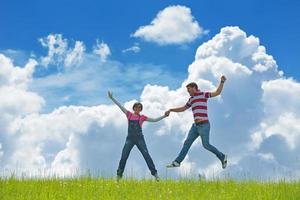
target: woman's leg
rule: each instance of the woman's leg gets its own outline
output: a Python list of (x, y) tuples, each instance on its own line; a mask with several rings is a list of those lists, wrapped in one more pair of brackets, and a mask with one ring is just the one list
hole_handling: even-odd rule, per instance
[(122, 151), (121, 160), (120, 158), (119, 166), (117, 171), (117, 175), (121, 177), (122, 177), (125, 167), (127, 160), (129, 156), (130, 152), (132, 149), (134, 145), (134, 142), (132, 140), (128, 139), (126, 139), (126, 141)]
[(138, 140), (137, 145), (138, 148), (142, 154), (152, 175), (158, 174), (157, 173), (157, 171), (154, 164), (152, 159), (148, 151), (144, 138)]

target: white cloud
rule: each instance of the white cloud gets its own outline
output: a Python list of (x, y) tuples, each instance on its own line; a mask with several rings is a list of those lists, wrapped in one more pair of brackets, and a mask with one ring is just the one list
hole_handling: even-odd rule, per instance
[(34, 59), (29, 59), (28, 63), (26, 64), (24, 68), (16, 67), (13, 66), (12, 60), (6, 57), (2, 54), (0, 54), (0, 64), (1, 68), (0, 75), (0, 86), (7, 85), (14, 86), (20, 88), (26, 88), (28, 83), (31, 81), (34, 70), (37, 63)]
[(256, 63), (253, 68), (253, 70), (260, 72), (262, 72), (267, 71), (267, 70), (276, 66), (276, 62), (273, 58), (272, 56), (266, 54), (266, 50), (265, 47), (262, 46), (261, 45), (253, 55), (252, 58), (255, 62)]
[[(75, 106), (61, 107), (51, 113), (45, 114), (34, 114), (28, 115), (24, 118), (17, 119), (11, 124), (10, 129), (11, 134), (15, 135), (14, 145), (12, 151), (5, 154), (7, 161), (4, 168), (11, 168), (18, 167), (21, 173), (23, 169), (34, 169), (32, 170), (43, 169), (48, 172), (56, 173), (59, 175), (72, 175), (78, 170), (82, 170), (95, 167), (95, 164), (89, 164), (89, 154), (96, 151), (100, 159), (109, 157), (116, 147), (113, 144), (113, 142), (121, 142), (120, 132), (115, 130), (125, 129), (126, 123), (125, 116), (121, 115), (117, 107), (109, 106), (84, 107)], [(106, 170), (110, 170), (111, 162), (106, 165)], [(30, 159), (24, 159), (25, 157), (30, 155)], [(94, 143), (90, 140), (96, 139)], [(117, 151), (115, 155), (117, 160)], [(95, 125), (95, 129), (91, 128)]]
[(74, 138), (72, 134), (69, 138), (69, 140), (67, 143), (66, 148), (57, 153), (52, 163), (51, 162), (51, 167), (52, 171), (58, 174), (64, 174), (64, 176), (69, 176), (76, 175), (76, 170), (80, 169), (81, 168), (80, 163), (78, 159), (79, 158), (79, 154), (78, 150), (75, 145), (74, 146), (72, 140), (73, 142)]
[(100, 56), (102, 62), (105, 62), (106, 61), (108, 56), (112, 54), (111, 53), (109, 46), (105, 43), (102, 40), (101, 44), (98, 39), (96, 45), (94, 48), (93, 53)]
[(36, 60), (30, 59), (23, 68), (14, 66), (12, 61), (8, 58), (1, 54), (0, 55), (0, 68), (1, 66), (0, 75), (0, 112), (2, 113), (2, 117), (15, 117), (21, 115), (25, 115), (39, 110), (44, 103), (44, 101), (41, 97), (34, 93), (27, 90), (28, 86), (32, 80), (32, 75), (37, 64)]
[[(297, 159), (300, 150), (299, 143), (300, 106), (299, 101), (300, 87), (297, 81), (283, 77), (273, 57), (267, 54), (265, 49), (255, 36), (249, 36), (237, 27), (225, 27), (209, 41), (199, 46), (194, 60), (188, 68), (188, 76), (176, 90), (160, 84), (148, 84), (143, 82), (144, 87), (139, 99), (144, 105), (143, 113), (152, 117), (161, 116), (166, 109), (184, 105), (188, 98), (185, 86), (189, 81), (196, 81), (201, 90), (213, 90), (217, 85), (222, 74), (228, 77), (221, 97), (209, 100), (209, 114), (211, 122), (211, 130), (210, 141), (222, 151), (229, 154), (229, 164), (227, 170), (222, 170), (220, 162), (210, 153), (203, 149), (198, 139), (191, 148), (182, 169), (168, 171), (168, 177), (175, 177), (187, 174), (202, 174), (208, 178), (221, 177), (271, 179), (277, 180), (281, 178), (292, 179), (299, 173)], [(25, 112), (26, 116), (14, 118), (6, 131), (10, 137), (0, 140), (2, 147), (2, 170), (6, 167), (13, 168), (20, 165), (33, 170), (44, 167), (50, 171), (55, 171), (61, 175), (71, 175), (76, 168), (82, 170), (89, 169), (97, 175), (97, 170), (101, 170), (101, 174), (107, 176), (114, 175), (120, 156), (126, 135), (126, 118), (116, 106), (110, 105), (100, 105), (96, 106), (62, 106), (48, 113), (41, 114), (38, 107)], [(180, 149), (193, 120), (191, 111), (181, 113), (172, 113), (170, 117), (158, 123), (145, 123), (144, 132), (149, 150), (160, 173), (163, 174), (165, 170), (164, 165), (175, 158)], [(128, 161), (126, 172), (135, 171), (134, 176), (143, 176), (148, 173), (146, 166), (139, 152), (134, 148)], [(124, 84), (136, 77), (143, 79), (147, 78), (150, 74), (141, 74), (139, 70), (130, 67), (130, 71), (115, 73), (126, 79)], [(67, 77), (50, 84), (74, 85), (79, 79), (73, 81), (75, 70), (67, 74), (73, 77)], [(130, 99), (124, 104), (129, 110), (135, 100)], [(114, 69), (118, 72), (119, 68), (110, 67), (107, 73), (111, 73)], [(77, 72), (83, 76), (83, 69), (79, 67)], [(115, 91), (116, 98), (121, 97), (121, 92)], [(102, 79), (102, 87), (109, 87)], [(27, 155), (31, 155), (32, 159), (23, 159)], [(1, 78), (6, 83), (9, 77)], [(86, 73), (90, 74), (88, 67)], [(161, 78), (162, 74), (155, 76)], [(57, 80), (55, 75), (52, 80)], [(1, 62), (9, 63), (5, 60)]]
[(49, 34), (48, 36), (44, 38), (40, 38), (39, 40), (43, 47), (44, 47), (48, 49), (48, 55), (44, 57), (41, 57), (41, 64), (44, 66), (48, 66), (49, 64), (54, 65), (61, 65), (63, 64), (66, 69), (70, 69), (72, 66), (76, 65), (82, 61), (82, 58), (85, 51), (85, 47), (82, 41), (75, 41), (75, 45), (73, 49), (68, 46), (69, 41), (67, 39), (63, 38), (62, 34)]
[(11, 125), (16, 119), (21, 118), (29, 114), (33, 113), (38, 112), (45, 103), (44, 99), (37, 94), (32, 92), (28, 90), (28, 86), (31, 82), (33, 73), (37, 64), (36, 60), (30, 59), (24, 67), (20, 67), (14, 66), (12, 60), (1, 54), (0, 55), (0, 109), (1, 114), (0, 119), (0, 132), (1, 130), (0, 138), (1, 148), (0, 155), (1, 159), (0, 168), (4, 167), (4, 163), (8, 163), (8, 159), (6, 153), (13, 154), (17, 154), (20, 159), (14, 160), (15, 164), (19, 163), (23, 160), (27, 160), (31, 158), (35, 164), (31, 166), (26, 166), (31, 168), (40, 167), (42, 163), (40, 159), (37, 154), (31, 154), (31, 150), (37, 147), (30, 146), (23, 152), (9, 151), (13, 147), (15, 143), (15, 139), (10, 130)]
[(300, 83), (299, 83), (292, 79), (286, 79), (283, 78), (279, 79), (267, 81), (262, 83), (263, 94), (262, 101), (264, 105), (264, 120), (261, 122), (259, 130), (252, 134), (252, 140), (254, 148), (259, 148), (262, 144), (264, 140), (277, 135), (282, 137), (291, 151), (295, 150), (299, 144), (300, 134), (300, 94)]
[(272, 80), (268, 81), (264, 81), (261, 86), (263, 91), (264, 91), (262, 100), (264, 103), (266, 115), (271, 118), (272, 116), (277, 117), (287, 112), (294, 113), (292, 112), (298, 113), (300, 110), (300, 86), (299, 82), (296, 81), (290, 78), (288, 79), (282, 78), (280, 79)]
[(140, 48), (138, 43), (135, 43), (132, 47), (122, 50), (123, 53), (131, 52), (135, 53), (139, 53), (141, 49), (142, 48)]
[(178, 5), (176, 6), (170, 6), (160, 11), (150, 25), (142, 26), (131, 36), (138, 37), (151, 42), (155, 42), (161, 45), (174, 44), (182, 44), (194, 41), (198, 37), (206, 33), (203, 29), (194, 18), (191, 13), (190, 8), (183, 6)]
[(76, 41), (74, 49), (69, 52), (66, 56), (65, 60), (64, 61), (65, 66), (67, 67), (78, 64), (79, 63), (82, 61), (83, 54), (85, 51), (85, 47), (83, 43), (84, 42), (78, 41)]
[(30, 113), (35, 112), (40, 110), (44, 103), (44, 100), (39, 96), (35, 93), (24, 90), (11, 86), (2, 86), (0, 89), (0, 111), (3, 113), (8, 113), (14, 116), (21, 115), (19, 114), (25, 115)]
[(50, 64), (56, 64), (57, 62), (61, 62), (63, 61), (63, 57), (65, 54), (67, 50), (68, 46), (68, 41), (65, 39), (63, 39), (62, 34), (49, 34), (48, 36), (44, 38), (40, 38), (39, 41), (42, 45), (43, 47), (48, 48), (48, 54), (46, 57), (42, 57), (41, 60), (41, 64), (45, 66), (47, 66)]

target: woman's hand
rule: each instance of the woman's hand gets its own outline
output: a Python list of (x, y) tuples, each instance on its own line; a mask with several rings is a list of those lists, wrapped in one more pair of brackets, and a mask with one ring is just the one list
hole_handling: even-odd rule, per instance
[(108, 96), (111, 100), (113, 96), (113, 95), (111, 91), (108, 91)]

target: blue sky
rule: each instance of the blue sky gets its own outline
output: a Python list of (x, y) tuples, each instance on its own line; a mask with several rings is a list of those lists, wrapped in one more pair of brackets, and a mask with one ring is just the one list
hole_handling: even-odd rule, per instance
[[(0, 38), (1, 50), (10, 49), (23, 50), (27, 52), (33, 51), (39, 54), (46, 52), (37, 41), (37, 38), (45, 37), (50, 33), (62, 33), (64, 37), (83, 41), (89, 47), (93, 46), (97, 37), (109, 44), (112, 52), (112, 59), (117, 59), (123, 62), (140, 62), (164, 65), (173, 70), (174, 69), (184, 73), (186, 67), (193, 59), (195, 50), (202, 42), (206, 41), (219, 32), (220, 28), (229, 25), (238, 26), (248, 34), (252, 34), (258, 37), (266, 48), (268, 53), (274, 56), (279, 65), (287, 75), (299, 79), (300, 75), (299, 64), (300, 40), (300, 12), (300, 2), (295, 0), (289, 1), (278, 0), (274, 1), (218, 1), (214, 0), (202, 1), (160, 1), (153, 2), (147, 1), (98, 1), (94, 0), (80, 1), (69, 0), (37, 1), (0, 0), (0, 25), (1, 29)], [(180, 49), (177, 45), (166, 46), (162, 48), (155, 44), (147, 43), (129, 36), (139, 27), (150, 23), (158, 11), (168, 6), (177, 4), (184, 5), (191, 8), (192, 14), (202, 27), (209, 30), (209, 34), (197, 39), (189, 44), (185, 50)], [(123, 56), (121, 50), (130, 46), (135, 42), (139, 42), (143, 49), (137, 56)]]
[[(122, 113), (107, 97), (107, 90), (112, 90), (116, 98), (129, 110), (135, 101), (141, 101), (144, 106), (144, 114), (153, 117), (161, 115), (169, 108), (184, 105), (189, 97), (184, 86), (189, 82), (196, 81), (202, 90), (214, 90), (221, 75), (226, 75), (227, 79), (222, 95), (209, 101), (209, 113), (211, 124), (211, 142), (229, 155), (229, 167), (222, 171), (220, 164), (211, 154), (204, 151), (198, 139), (179, 170), (168, 172), (171, 177), (191, 173), (203, 174), (210, 178), (231, 176), (240, 180), (246, 173), (249, 178), (276, 179), (280, 178), (293, 179), (300, 177), (299, 157), (300, 145), (300, 97), (300, 72), (299, 67), (300, 45), (300, 1), (214, 1), (98, 1), (94, 0), (78, 1), (71, 0), (31, 1), (0, 0), (0, 114), (0, 173), (5, 169), (28, 169), (37, 171), (41, 168), (60, 174), (72, 174), (72, 169), (106, 170), (110, 175), (117, 164), (126, 133), (126, 120)], [(158, 123), (150, 124), (145, 123), (144, 130), (148, 146), (160, 171), (164, 172), (166, 163), (170, 162), (179, 150), (193, 121), (191, 110), (183, 113), (174, 113)], [(128, 169), (134, 169), (142, 178), (148, 172), (138, 151), (133, 151), (128, 164)]]

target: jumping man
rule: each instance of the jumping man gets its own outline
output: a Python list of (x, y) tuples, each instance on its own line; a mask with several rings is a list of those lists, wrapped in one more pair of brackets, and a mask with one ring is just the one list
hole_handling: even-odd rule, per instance
[(194, 118), (194, 122), (190, 130), (181, 150), (179, 154), (175, 160), (171, 164), (167, 165), (168, 168), (175, 167), (179, 167), (181, 162), (183, 161), (189, 150), (192, 144), (199, 135), (201, 138), (203, 147), (209, 151), (213, 153), (218, 157), (222, 164), (222, 169), (226, 168), (227, 164), (227, 156), (221, 152), (215, 147), (209, 143), (210, 123), (208, 119), (207, 108), (207, 102), (208, 98), (215, 97), (221, 94), (226, 78), (225, 76), (222, 76), (219, 86), (215, 92), (203, 92), (199, 90), (197, 84), (193, 82), (188, 84), (186, 87), (188, 92), (191, 96), (188, 101), (184, 106), (168, 110), (165, 114), (167, 116), (172, 112), (182, 112), (186, 110), (191, 107), (192, 107), (193, 114)]

